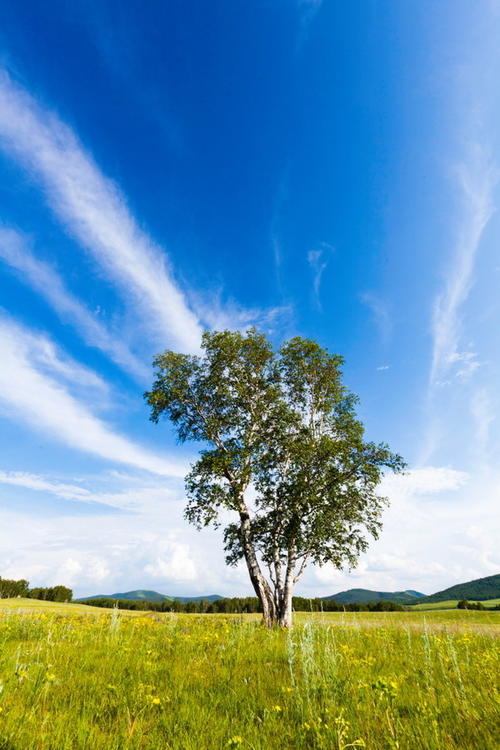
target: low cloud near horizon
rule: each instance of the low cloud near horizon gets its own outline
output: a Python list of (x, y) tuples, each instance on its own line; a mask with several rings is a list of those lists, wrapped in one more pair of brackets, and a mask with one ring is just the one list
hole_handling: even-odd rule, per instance
[[(111, 476), (100, 478), (100, 490), (92, 492), (88, 487), (41, 477), (0, 474), (0, 483), (21, 486), (25, 492), (53, 494), (68, 501), (59, 517), (33, 519), (29, 526), (24, 515), (12, 511), (0, 513), (0, 546), (3, 551), (3, 577), (26, 577), (35, 585), (67, 584), (80, 596), (137, 589), (154, 589), (166, 594), (195, 595), (216, 593), (229, 596), (253, 595), (244, 564), (232, 569), (225, 565), (220, 531), (196, 531), (183, 520), (184, 498), (182, 482), (178, 480), (166, 484), (128, 475), (121, 480)], [(495, 545), (495, 535), (468, 523), (472, 514), (463, 490), (468, 480), (467, 474), (445, 467), (423, 467), (398, 477), (389, 477), (380, 488), (391, 498), (391, 505), (384, 515), (384, 529), (379, 541), (371, 543), (369, 551), (361, 557), (358, 568), (350, 572), (337, 570), (328, 565), (321, 568), (310, 567), (296, 592), (305, 596), (326, 596), (343, 589), (356, 587), (384, 590), (417, 589), (429, 594), (459, 582), (479, 577), (486, 570), (492, 574), (500, 571), (500, 561)], [(487, 514), (494, 498), (486, 495), (479, 510)], [(448, 549), (458, 549), (461, 555), (450, 563)], [(15, 531), (21, 524), (25, 529), (21, 541)], [(81, 502), (85, 505), (83, 514), (75, 515)], [(91, 508), (91, 502), (98, 503), (98, 515)], [(449, 512), (450, 503), (453, 507), (452, 521)]]

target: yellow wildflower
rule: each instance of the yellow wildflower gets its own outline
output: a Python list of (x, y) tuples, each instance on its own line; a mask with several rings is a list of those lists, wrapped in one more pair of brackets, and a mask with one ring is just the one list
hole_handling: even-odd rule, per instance
[(234, 736), (228, 740), (227, 745), (229, 747), (233, 748), (243, 744), (243, 738), (240, 736)]

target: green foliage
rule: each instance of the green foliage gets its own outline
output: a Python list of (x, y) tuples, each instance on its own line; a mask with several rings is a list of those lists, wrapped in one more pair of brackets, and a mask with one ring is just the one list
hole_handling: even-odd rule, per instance
[[(175, 425), (180, 441), (193, 440), (202, 444), (200, 457), (186, 479), (187, 501), (186, 518), (198, 527), (220, 524), (220, 510), (235, 512), (235, 520), (226, 526), (224, 536), (227, 563), (234, 565), (244, 558), (267, 620), (286, 618), (294, 583), (300, 578), (307, 563), (355, 566), (359, 554), (367, 549), (367, 536), (377, 537), (381, 525), (380, 516), (386, 501), (376, 491), (384, 470), (402, 471), (404, 463), (401, 457), (390, 452), (388, 446), (365, 441), (363, 427), (355, 412), (357, 399), (342, 383), (342, 357), (330, 354), (313, 341), (297, 337), (285, 343), (276, 354), (265, 336), (251, 329), (245, 335), (228, 331), (203, 334), (203, 357), (166, 352), (155, 359), (156, 378), (151, 391), (145, 394), (155, 423), (164, 415)], [(262, 574), (261, 563), (268, 569), (269, 581)], [(250, 504), (247, 491), (254, 489)]]
[(64, 586), (59, 585), (52, 587), (30, 589), (27, 595), (31, 598), (56, 602), (72, 602), (72, 590)]
[(472, 602), (465, 600), (460, 600), (457, 604), (458, 609), (481, 610), (486, 609), (482, 602), (478, 601), (479, 602)]
[(0, 578), (0, 598), (23, 597), (28, 596), (29, 582), (23, 579), (18, 580), (6, 579)]
[(449, 600), (469, 600), (478, 601), (492, 599), (500, 597), (500, 574), (490, 576), (455, 585), (444, 590), (431, 595), (419, 601), (418, 605)]
[(49, 601), (60, 602), (70, 602), (72, 599), (72, 590), (64, 586), (45, 587), (47, 588), (40, 587), (29, 589), (29, 582), (23, 579), (17, 580), (2, 579), (0, 576), (0, 598), (25, 597)]

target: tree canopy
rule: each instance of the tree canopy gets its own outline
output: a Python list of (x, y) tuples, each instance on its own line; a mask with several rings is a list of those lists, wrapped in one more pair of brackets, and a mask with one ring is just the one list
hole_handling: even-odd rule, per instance
[(405, 461), (385, 445), (365, 441), (363, 426), (356, 414), (357, 397), (342, 384), (342, 358), (322, 348), (312, 340), (296, 337), (283, 344), (277, 353), (265, 336), (253, 329), (245, 334), (227, 331), (204, 333), (201, 356), (166, 351), (154, 360), (156, 374), (152, 389), (145, 394), (154, 422), (165, 416), (173, 422), (181, 441), (193, 440), (201, 444), (200, 456), (185, 479), (188, 502), (185, 513), (188, 520), (198, 527), (219, 524), (221, 510), (234, 512), (234, 519), (224, 530), (226, 561), (233, 565), (244, 559), (267, 624), (290, 625), (293, 588), (309, 563), (354, 566), (360, 553), (367, 549), (367, 534), (376, 538), (381, 526), (381, 512), (387, 501), (376, 492), (384, 470), (402, 471)]

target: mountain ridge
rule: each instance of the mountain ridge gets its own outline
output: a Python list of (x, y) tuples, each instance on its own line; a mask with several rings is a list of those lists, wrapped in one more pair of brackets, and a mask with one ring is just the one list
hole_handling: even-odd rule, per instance
[(133, 601), (149, 601), (153, 602), (174, 601), (179, 601), (185, 603), (192, 601), (196, 602), (203, 601), (215, 601), (223, 598), (222, 596), (215, 594), (205, 596), (187, 597), (166, 595), (152, 590), (131, 590), (133, 591), (123, 592), (107, 595), (96, 595), (85, 597), (80, 597), (74, 601), (81, 602), (97, 599), (119, 599)]
[(430, 603), (442, 601), (455, 600), (485, 601), (491, 599), (500, 598), (500, 574), (496, 574), (463, 583), (456, 584), (443, 590), (430, 595), (418, 601), (419, 604)]
[(395, 592), (377, 591), (360, 588), (354, 588), (348, 590), (342, 591), (330, 596), (322, 597), (323, 600), (328, 601), (334, 600), (341, 604), (362, 603), (384, 601), (390, 601), (401, 604), (419, 603), (425, 599), (426, 595), (420, 592), (413, 590), (408, 590)]
[[(409, 589), (402, 591), (390, 592), (356, 588), (345, 590), (329, 596), (321, 597), (324, 601), (335, 600), (342, 604), (388, 601), (406, 605), (432, 603), (442, 601), (466, 599), (472, 601), (483, 601), (500, 598), (500, 574), (493, 575), (454, 585), (430, 595), (426, 595), (418, 591)], [(205, 600), (210, 602), (225, 598), (216, 594), (190, 597), (165, 595), (151, 590), (135, 590), (107, 595), (97, 595), (79, 598), (75, 600), (83, 602), (95, 599), (119, 599), (135, 601), (167, 602), (165, 601), (196, 602)]]

